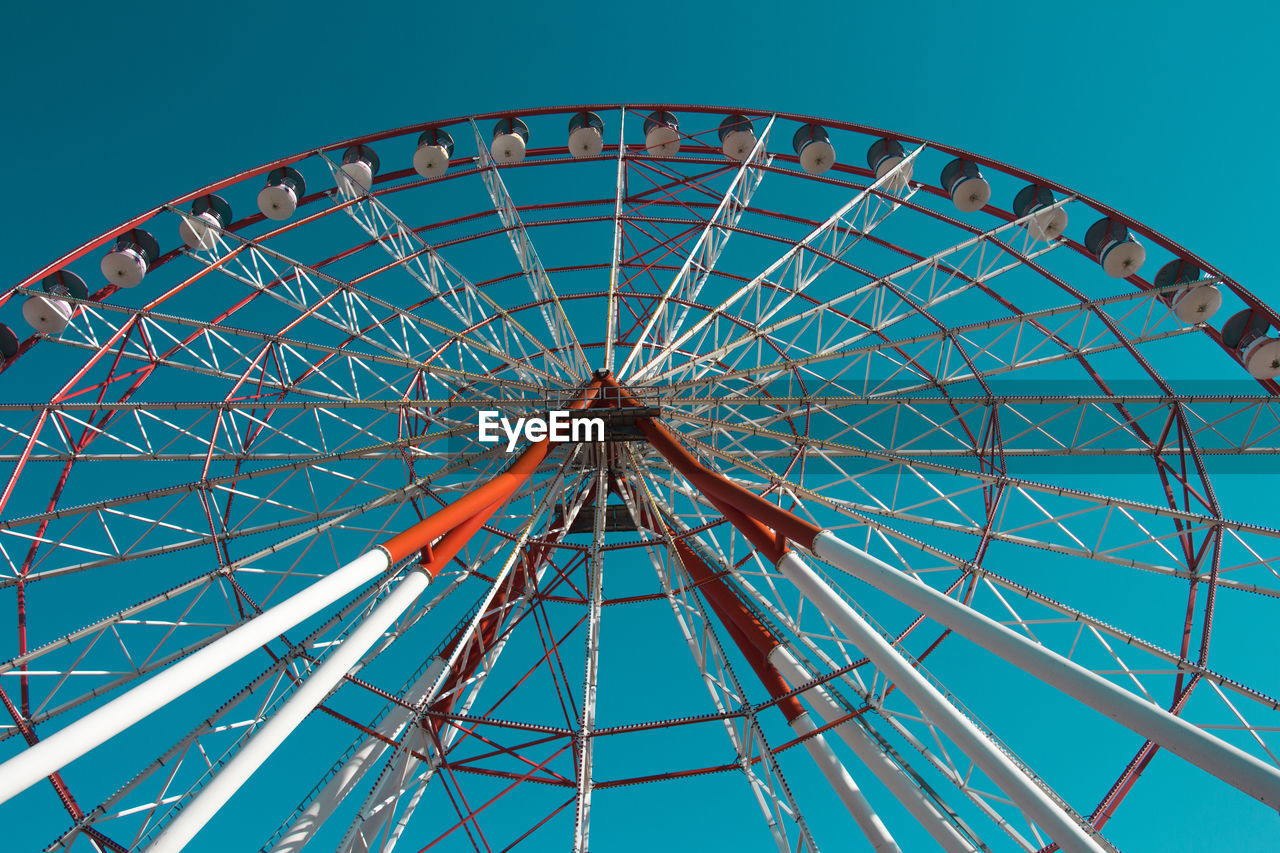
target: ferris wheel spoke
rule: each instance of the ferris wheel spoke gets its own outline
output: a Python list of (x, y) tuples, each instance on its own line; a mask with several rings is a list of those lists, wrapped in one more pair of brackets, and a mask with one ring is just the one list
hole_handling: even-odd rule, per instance
[[(280, 476), (283, 482), (288, 482), (304, 469), (311, 469), (309, 474), (324, 473), (350, 481), (350, 477), (328, 469), (327, 464), (365, 457), (377, 458), (389, 452), (398, 452), (435, 440), (434, 433), (371, 446), (310, 456), (298, 461), (216, 475), (185, 483), (165, 486), (118, 497), (108, 498), (58, 510), (0, 520), (0, 531), (7, 531), (60, 519), (67, 519), (114, 510), (124, 506), (183, 495), (199, 490), (218, 489), (264, 477)], [(447, 463), (457, 455), (423, 452), (422, 458)], [(459, 434), (453, 431), (446, 431), (447, 436)]]
[[(769, 587), (765, 594), (750, 581), (746, 567), (732, 568), (722, 562), (721, 569), (735, 579), (768, 616), (791, 631), (808, 652), (832, 673), (803, 695), (819, 697), (819, 711), (853, 718), (871, 740), (873, 770), (890, 775), (885, 784), (904, 802), (921, 824), (939, 834), (944, 849), (971, 850), (970, 839), (982, 849), (987, 849), (971, 827), (967, 826), (932, 787), (870, 723), (863, 711), (870, 709), (883, 718), (889, 730), (900, 736), (909, 748), (917, 750), (938, 773), (976, 806), (979, 812), (990, 819), (1025, 851), (1034, 851), (1039, 847), (1026, 840), (1001, 812), (1010, 805), (1008, 798), (989, 798), (971, 783), (974, 767), (964, 771), (955, 767), (942, 748), (932, 749), (912, 733), (911, 728), (918, 723), (928, 726), (920, 717), (908, 718), (889, 713), (873, 689), (857, 677), (855, 667), (831, 624), (824, 619), (824, 629), (819, 635), (806, 629), (792, 612), (780, 608), (783, 601), (775, 582), (782, 576), (761, 570), (760, 577)], [(810, 679), (798, 677), (807, 674), (793, 663), (804, 655), (795, 645), (784, 641), (773, 656), (781, 672), (795, 675), (801, 685)], [(839, 678), (841, 691), (849, 690), (864, 703), (861, 708), (845, 703), (833, 709), (823, 701), (824, 683)], [(858, 735), (851, 735), (849, 721), (835, 729), (857, 754), (866, 745)], [(833, 641), (841, 651), (840, 658), (834, 657), (818, 640)], [(943, 815), (949, 830), (938, 824), (936, 814)], [(896, 769), (882, 767), (888, 757)]]
[[(105, 741), (243, 657), (368, 580), (385, 574), (404, 556), (430, 540), (432, 531), (446, 526), (461, 513), (474, 510), (499, 497), (504, 500), (546, 453), (545, 441), (520, 456), (518, 474), (513, 474), (510, 482), (496, 482), (481, 486), (449, 510), (429, 517), (306, 588), (261, 613), (194, 654), (170, 666), (135, 689), (115, 699), (3, 764), (6, 774), (0, 796), (10, 797), (75, 757)], [(449, 541), (437, 547), (432, 564), (439, 570), (474, 531), (462, 526), (449, 531)], [(465, 523), (483, 524), (481, 515)], [(491, 513), (497, 506), (478, 510)], [(193, 812), (195, 822), (201, 813)]]
[[(1259, 525), (1072, 488), (1065, 487), (1006, 474), (930, 461), (929, 457), (873, 447), (863, 444), (851, 444), (809, 437), (804, 440), (803, 447), (822, 451), (824, 459), (831, 460), (842, 457), (866, 459), (882, 465), (908, 467), (917, 473), (929, 471), (973, 482), (1007, 486), (1030, 493), (1034, 492), (1070, 500), (1086, 502), (1102, 509), (1114, 508), (1128, 512), (1176, 520), (1206, 527), (1221, 526), (1226, 529), (1269, 538), (1280, 537), (1280, 531)], [(669, 417), (707, 428), (777, 441), (784, 448), (793, 446), (797, 442), (792, 435), (747, 423), (673, 411)], [(733, 464), (743, 457), (727, 454), (701, 443), (701, 449)], [(766, 464), (756, 468), (757, 473), (768, 471)], [(851, 475), (841, 470), (841, 480)], [(803, 486), (799, 483), (787, 482), (790, 487)], [(768, 477), (777, 479), (780, 475), (767, 473)], [(695, 434), (682, 434), (695, 441)]]
[[(340, 170), (327, 156), (321, 154), (335, 178), (339, 193), (344, 199), (338, 205), (349, 218), (393, 258), (393, 265), (404, 270), (468, 330), (473, 330), (486, 338), (485, 348), (507, 361), (505, 347), (516, 347), (520, 371), (539, 376), (557, 385), (565, 384), (561, 377), (548, 372), (553, 364), (565, 377), (573, 373), (557, 353), (549, 349), (505, 308), (452, 266), (413, 228), (409, 227), (388, 204), (382, 192), (364, 192), (353, 194), (357, 187), (338, 177)], [(531, 344), (544, 360), (544, 368), (533, 368), (532, 354), (526, 347)]]
[[(821, 389), (859, 367), (864, 374), (879, 366), (885, 367), (852, 384), (860, 397), (905, 396), (978, 378), (955, 354), (953, 336), (962, 339), (971, 358), (995, 362), (992, 367), (982, 369), (981, 376), (998, 375), (1123, 349), (1130, 345), (1173, 338), (1198, 331), (1200, 327), (1168, 322), (1170, 312), (1161, 304), (1159, 313), (1152, 313), (1159, 291), (1141, 291), (1099, 299), (896, 339), (821, 352), (666, 386), (666, 390), (677, 391), (706, 387), (749, 376), (761, 384), (800, 369), (816, 383), (815, 395), (821, 397)], [(1129, 313), (1150, 321), (1125, 341), (1115, 340), (1111, 329), (1089, 328), (1090, 308), (1122, 302), (1142, 303)], [(1035, 337), (1041, 333), (1032, 331), (1033, 344), (1022, 343), (1024, 330), (1046, 317), (1057, 317), (1055, 333), (1060, 337), (1070, 331), (1072, 343), (1066, 346)], [(849, 362), (818, 373), (812, 369), (815, 365), (842, 360)], [(920, 364), (936, 366), (938, 372), (922, 370)], [(893, 356), (898, 351), (915, 351), (915, 355)], [(977, 340), (979, 332), (989, 338), (984, 342)], [(949, 367), (959, 359), (960, 366)], [(1042, 348), (1053, 350), (1043, 355)]]
[[(884, 329), (917, 315), (917, 309), (933, 307), (980, 286), (985, 287), (998, 278), (1022, 267), (1022, 261), (997, 238), (1006, 231), (1023, 226), (1031, 214), (965, 238), (927, 257), (918, 258), (890, 273), (878, 277), (866, 272), (869, 282), (767, 324), (755, 326), (752, 331), (711, 350), (688, 359), (679, 368), (655, 375), (650, 381), (674, 385), (684, 385), (698, 380), (676, 380), (692, 371), (697, 378), (726, 355), (765, 337), (775, 337), (781, 330), (829, 315), (836, 308), (854, 312), (835, 319), (823, 332), (828, 336), (811, 349), (814, 353), (845, 347), (851, 342), (875, 334), (883, 336)], [(1025, 254), (1027, 258), (1039, 258), (1063, 245), (1062, 241), (1055, 241)], [(866, 321), (857, 324), (853, 318), (862, 309), (871, 314)]]
[[(1262, 557), (1241, 534), (1260, 534), (1274, 539), (1280, 532), (1252, 525), (1038, 483), (995, 473), (936, 464), (907, 455), (856, 448), (842, 454), (849, 458), (863, 458), (878, 464), (869, 471), (847, 471), (829, 451), (837, 444), (811, 438), (805, 443), (828, 468), (809, 474), (823, 486), (807, 489), (800, 480), (775, 473), (769, 459), (741, 441), (729, 449), (715, 447), (685, 433), (684, 439), (702, 452), (726, 463), (728, 472), (739, 468), (752, 479), (782, 489), (791, 497), (811, 496), (827, 508), (898, 520), (1018, 546), (1132, 568), (1171, 578), (1207, 580), (1207, 573), (1194, 563), (1188, 568), (1172, 568), (1185, 562), (1175, 551), (1183, 538), (1224, 528), (1239, 545), (1237, 563), (1218, 568), (1214, 583), (1226, 588), (1272, 597), (1280, 595), (1280, 588), (1238, 578), (1242, 571), (1272, 582), (1280, 579), (1276, 558)], [(889, 503), (867, 492), (870, 503), (861, 503), (839, 493), (845, 486), (865, 491), (859, 480), (869, 474), (893, 477), (898, 484)], [(715, 424), (727, 431), (790, 441), (787, 435), (749, 427), (735, 421)], [(983, 506), (984, 486), (1006, 486), (1000, 507)], [(1148, 529), (1159, 518), (1184, 523), (1159, 534)], [(927, 485), (924, 493), (900, 490), (903, 479)], [(995, 526), (977, 521), (979, 513), (999, 517)], [(973, 503), (971, 517), (960, 511), (955, 502)], [(684, 415), (686, 420), (702, 423), (708, 419)], [(927, 472), (936, 474), (937, 483), (927, 481)], [(915, 511), (922, 507), (933, 511), (927, 514)]]
[(622, 212), (627, 193), (627, 165), (625, 135), (625, 123), (626, 111), (625, 106), (620, 112), (614, 211), (613, 216), (613, 241), (605, 322), (604, 347), (604, 369), (613, 372), (618, 331), (618, 293), (621, 283), (625, 239)]
[[(881, 194), (880, 190), (898, 180), (898, 176), (910, 170), (912, 162), (925, 146), (920, 146), (884, 175), (857, 193), (822, 223), (793, 245), (767, 268), (718, 304), (689, 328), (669, 342), (652, 358), (636, 370), (630, 380), (635, 383), (664, 363), (678, 349), (703, 330), (714, 338), (719, 338), (710, 327), (714, 324), (745, 296), (765, 287), (783, 293), (781, 300), (757, 306), (756, 315), (749, 319), (756, 328), (762, 326), (894, 213), (901, 205), (901, 198)], [(909, 198), (916, 190), (908, 185), (902, 199)]]
[(894, 589), (894, 597), (969, 638), (980, 646), (1115, 719), (1118, 723), (1138, 732), (1152, 732), (1165, 747), (1252, 796), (1266, 801), (1280, 785), (1280, 770), (1193, 725), (1004, 626), (967, 605), (954, 600), (846, 544), (828, 545), (828, 541), (839, 542), (838, 536), (823, 533), (815, 542), (818, 557), (865, 581), (875, 574), (877, 584)]
[[(398, 465), (397, 456), (388, 456), (387, 449), (448, 465), (461, 454), (420, 452), (414, 447), (424, 439), (408, 439), (330, 457), (303, 457), (303, 464), (276, 465), (264, 471), (280, 478), (260, 484), (256, 493), (241, 485), (260, 473), (253, 469), (180, 487), (164, 488), (113, 504), (84, 507), (75, 512), (15, 520), (0, 531), (0, 547), (22, 547), (29, 542), (45, 552), (38, 559), (32, 551), (21, 573), (14, 571), (14, 579), (0, 579), (0, 587), (14, 584), (19, 576), (27, 583), (101, 567), (134, 563), (172, 550), (253, 538), (265, 533), (350, 512), (353, 498), (358, 506), (370, 506), (370, 493), (380, 499), (398, 490), (379, 486), (375, 470)], [(312, 507), (282, 501), (272, 496), (291, 483), (300, 484), (313, 501)], [(226, 520), (217, 530), (201, 530), (205, 509), (210, 503), (226, 510)], [(249, 503), (242, 515), (231, 517), (229, 510), (232, 500)], [(333, 467), (332, 458), (351, 460), (347, 466)], [(144, 507), (125, 509), (124, 504), (144, 502)], [(33, 524), (38, 526), (34, 533), (22, 529)], [(367, 460), (367, 465), (355, 468), (352, 464)]]
[[(465, 336), (360, 291), (354, 286), (316, 270), (304, 270), (299, 263), (281, 256), (286, 262), (296, 266), (292, 276), (281, 275), (267, 262), (263, 262), (269, 273), (264, 276), (257, 264), (236, 274), (217, 260), (210, 266), (252, 288), (254, 296), (264, 296), (298, 312), (298, 316), (265, 340), (284, 342), (291, 348), (305, 347), (296, 333), (305, 334), (304, 322), (310, 320), (347, 335), (347, 341), (338, 347), (329, 347), (328, 358), (341, 357), (357, 341), (366, 344), (372, 352), (362, 353), (359, 358), (380, 354), (393, 360), (433, 366), (432, 373), (449, 369), (438, 363), (451, 347), (459, 354), (459, 368), (442, 374), (444, 381), (464, 379), (457, 371), (486, 374), (495, 368), (479, 357), (481, 353), (492, 356), (497, 351), (490, 347), (473, 347)], [(495, 360), (498, 365), (506, 364), (520, 374), (530, 371), (500, 352)], [(422, 359), (412, 357), (408, 351), (417, 347), (432, 347), (431, 354)], [(370, 308), (370, 303), (387, 310), (397, 324)], [(441, 341), (429, 341), (421, 327), (440, 335)], [(220, 324), (212, 328), (219, 332), (227, 330), (228, 326)], [(180, 318), (157, 315), (170, 322), (178, 322)], [(254, 331), (238, 329), (233, 332), (254, 335)], [(375, 333), (381, 335), (385, 342), (370, 337)], [(392, 332), (396, 329), (401, 333), (399, 339)], [(317, 284), (317, 277), (328, 286)], [(204, 337), (210, 338), (209, 326)]]
[(644, 328), (632, 343), (630, 352), (617, 372), (618, 376), (629, 377), (633, 367), (639, 369), (647, 366), (648, 350), (675, 336), (688, 313), (685, 308), (677, 318), (665, 317), (668, 304), (675, 298), (693, 301), (709, 278), (737, 223), (741, 219), (773, 158), (767, 151), (767, 143), (775, 118), (771, 116), (769, 122), (722, 195), (716, 209), (706, 223), (676, 276), (650, 311)]
[(591, 374), (590, 363), (584, 353), (552, 282), (542, 263), (520, 215), (519, 211), (490, 155), (488, 147), (474, 121), (472, 122), (479, 158), (481, 175), (500, 220), (507, 231), (507, 235), (535, 300), (540, 303), (540, 309), (557, 352), (571, 352), (574, 364), (569, 374), (584, 377)]
[[(234, 380), (242, 376), (235, 371), (256, 363), (265, 367), (265, 375), (256, 380), (264, 388), (329, 399), (348, 400), (361, 398), (356, 370), (381, 387), (386, 381), (373, 366), (382, 365), (399, 368), (410, 374), (419, 372), (468, 387), (488, 385), (537, 393), (542, 390), (538, 385), (429, 362), (370, 352), (357, 352), (304, 339), (207, 322), (145, 310), (98, 303), (82, 316), (92, 316), (109, 334), (98, 334), (91, 327), (82, 341), (65, 337), (49, 339), (60, 344), (97, 351), (100, 341), (139, 321), (149, 339), (173, 343), (165, 355), (158, 354), (143, 340), (129, 340), (119, 353), (120, 358)], [(323, 379), (330, 389), (306, 388), (300, 381)], [(346, 365), (346, 377), (342, 371), (324, 370), (329, 361)], [(257, 349), (236, 346), (237, 341), (256, 342)], [(124, 315), (119, 326), (108, 319), (114, 314)], [(314, 362), (303, 353), (319, 353), (322, 357)], [(182, 338), (184, 328), (201, 330)], [(194, 348), (197, 341), (207, 352), (199, 352)]]
[[(506, 365), (527, 380), (540, 379), (559, 385), (563, 381), (523, 360), (510, 357), (499, 341), (483, 342), (381, 298), (359, 286), (385, 271), (378, 269), (349, 281), (340, 279), (315, 266), (308, 265), (263, 243), (233, 231), (216, 230), (219, 239), (205, 251), (187, 251), (187, 256), (267, 296), (278, 299), (299, 311), (299, 317), (281, 332), (288, 331), (310, 316), (334, 325), (394, 357), (408, 357), (414, 346), (441, 348), (449, 341), (460, 349), (484, 354), (497, 363)], [(466, 322), (464, 329), (483, 329), (491, 339), (495, 335), (485, 322), (475, 323), (458, 310), (454, 316)], [(427, 289), (433, 295), (439, 294), (439, 287)], [(384, 340), (372, 339), (375, 332)], [(427, 333), (437, 337), (433, 342)]]

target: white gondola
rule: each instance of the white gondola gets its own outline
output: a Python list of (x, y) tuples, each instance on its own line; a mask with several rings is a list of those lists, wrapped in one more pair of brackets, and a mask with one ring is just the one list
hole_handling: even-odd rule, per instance
[(736, 113), (725, 118), (719, 126), (719, 138), (722, 143), (722, 150), (725, 156), (734, 161), (741, 161), (746, 159), (754, 148), (756, 143), (756, 138), (751, 121), (744, 116)]
[(1268, 336), (1271, 327), (1269, 320), (1260, 309), (1247, 308), (1232, 316), (1224, 325), (1221, 331), (1221, 341), (1227, 347), (1235, 351), (1252, 377), (1262, 380), (1271, 380), (1280, 377), (1280, 339)]
[(104, 276), (110, 283), (122, 288), (131, 288), (140, 284), (151, 266), (159, 257), (159, 244), (152, 235), (140, 229), (131, 229), (118, 237), (116, 244), (101, 260), (101, 270)]
[(344, 195), (355, 196), (363, 195), (371, 189), (380, 165), (379, 158), (371, 148), (365, 145), (354, 145), (344, 151), (338, 182), (339, 189)]
[(1184, 323), (1195, 325), (1209, 321), (1221, 306), (1223, 301), (1222, 293), (1213, 283), (1201, 282), (1202, 270), (1190, 261), (1178, 259), (1165, 264), (1156, 274), (1154, 284), (1161, 288), (1181, 284), (1186, 286), (1180, 289), (1163, 292), (1160, 297), (1170, 305), (1177, 317)]
[(441, 129), (433, 128), (423, 132), (419, 137), (417, 146), (412, 161), (415, 172), (425, 178), (433, 178), (443, 175), (447, 171), (454, 148), (454, 141), (449, 133)]
[(1272, 338), (1264, 338), (1254, 342), (1242, 352), (1242, 358), (1249, 373), (1257, 379), (1272, 380), (1280, 376), (1280, 339)]
[(815, 124), (805, 124), (800, 127), (793, 138), (793, 147), (800, 160), (801, 167), (808, 174), (819, 175), (830, 169), (835, 162), (835, 150), (829, 139), (827, 132), (823, 127)]
[[(882, 178), (901, 163), (906, 158), (906, 153), (901, 143), (896, 140), (881, 138), (871, 145), (867, 153), (867, 162), (876, 179)], [(900, 191), (908, 185), (912, 177), (913, 165), (909, 163), (882, 185), (887, 189), (894, 192)]]
[(679, 151), (681, 143), (678, 128), (678, 121), (675, 115), (666, 111), (656, 111), (647, 117), (644, 122), (645, 143), (646, 151), (649, 155), (657, 157), (666, 157), (673, 156)]
[(1137, 273), (1145, 261), (1145, 248), (1131, 236), (1127, 226), (1120, 222), (1104, 217), (1093, 224), (1086, 233), (1085, 246), (1098, 259), (1107, 275), (1117, 278), (1123, 278)]
[(13, 358), (17, 355), (20, 348), (20, 343), (16, 335), (10, 327), (0, 322), (0, 357), (6, 361)]
[(594, 112), (578, 112), (571, 117), (568, 124), (568, 149), (574, 158), (587, 158), (599, 156), (603, 149), (603, 120)]
[(1056, 203), (1052, 192), (1049, 188), (1030, 183), (1016, 194), (1013, 205), (1013, 212), (1016, 217), (1021, 218), (1031, 215), (1024, 226), (1031, 237), (1036, 240), (1048, 242), (1058, 238), (1064, 233), (1068, 222), (1068, 216), (1063, 207), (1051, 207)]
[(192, 204), (190, 215), (183, 215), (178, 234), (188, 248), (197, 251), (208, 251), (216, 245), (218, 231), (226, 227), (232, 221), (231, 206), (217, 195), (207, 195), (196, 199)]
[(288, 219), (296, 210), (298, 202), (305, 194), (305, 182), (300, 172), (291, 167), (280, 167), (271, 171), (267, 177), (267, 185), (258, 194), (257, 201), (260, 212), (267, 218), (278, 221)]
[(957, 209), (966, 213), (976, 212), (986, 206), (991, 196), (991, 186), (982, 175), (977, 162), (958, 158), (949, 162), (944, 168), (941, 175), (941, 183), (944, 190), (948, 193)]
[(528, 126), (518, 118), (511, 117), (499, 120), (494, 127), (490, 150), (493, 160), (500, 164), (520, 163), (525, 157), (529, 136)]
[(44, 293), (28, 297), (24, 303), (22, 311), (24, 318), (37, 332), (47, 335), (56, 335), (65, 330), (75, 309), (67, 298), (87, 299), (88, 293), (87, 285), (79, 276), (68, 271), (58, 271), (42, 279), (41, 284)]

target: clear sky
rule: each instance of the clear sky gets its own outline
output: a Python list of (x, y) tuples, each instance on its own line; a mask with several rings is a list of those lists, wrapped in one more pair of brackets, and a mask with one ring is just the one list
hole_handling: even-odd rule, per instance
[[(121, 221), (184, 191), (284, 155), (363, 133), (442, 117), (524, 106), (626, 101), (726, 104), (828, 116), (944, 141), (1056, 179), (1155, 228), (1220, 267), (1266, 301), (1280, 301), (1273, 239), (1278, 70), (1274, 41), (1280, 15), (1273, 3), (1117, 3), (795, 2), (484, 3), (226, 3), (16, 3), (5, 9), (0, 66), (4, 111), (5, 204), (0, 206), (0, 271), (9, 283)], [(64, 819), (58, 810), (31, 840), (47, 841)], [(1212, 850), (1213, 832), (1192, 832), (1189, 850)]]

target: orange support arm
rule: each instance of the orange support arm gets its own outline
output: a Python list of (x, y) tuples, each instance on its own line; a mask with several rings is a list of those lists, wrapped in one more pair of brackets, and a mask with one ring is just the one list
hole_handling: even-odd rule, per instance
[[(641, 418), (636, 422), (651, 444), (719, 509), (752, 543), (756, 548), (775, 562), (786, 549), (785, 538), (809, 548), (820, 531), (818, 527), (777, 506), (705, 467), (690, 454), (665, 427), (649, 418)], [(627, 405), (639, 407), (639, 403), (607, 373), (602, 379), (603, 385)]]
[[(430, 546), (433, 541), (470, 520), (489, 507), (497, 508), (525, 482), (545, 459), (550, 449), (550, 438), (545, 438), (526, 448), (507, 470), (380, 545), (394, 563)], [(569, 405), (569, 410), (578, 410), (594, 405), (602, 382), (595, 378), (583, 391), (581, 397)], [(427, 565), (436, 565), (434, 558)]]

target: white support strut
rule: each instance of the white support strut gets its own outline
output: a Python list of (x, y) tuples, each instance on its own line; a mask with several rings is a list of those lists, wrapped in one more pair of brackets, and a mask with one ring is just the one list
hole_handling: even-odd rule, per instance
[(1004, 752), (981, 731), (824, 581), (793, 552), (788, 551), (777, 562), (779, 570), (812, 603), (864, 654), (962, 751), (1030, 818), (1036, 822), (1066, 853), (1102, 853), (1103, 848)]
[(328, 655), (316, 670), (308, 675), (273, 716), (253, 734), (234, 756), (195, 796), (147, 849), (147, 853), (179, 853), (311, 712), (339, 685), (343, 678), (429, 585), (430, 577), (424, 569), (415, 566), (406, 576), (338, 647)]
[(138, 722), (364, 584), (390, 569), (389, 554), (377, 547), (265, 611), (212, 642), (0, 765), (0, 804)]
[(982, 647), (1251, 796), (1276, 809), (1280, 809), (1280, 769), (1267, 764), (1176, 715), (1120, 687), (1075, 662), (1043, 646), (841, 540), (833, 532), (823, 530), (813, 541), (813, 553), (821, 560), (843, 570), (953, 630)]
[[(317, 831), (357, 786), (367, 769), (375, 765), (389, 747), (388, 741), (396, 741), (413, 718), (413, 708), (396, 704), (375, 728), (377, 735), (367, 737), (302, 812), (294, 819), (288, 830), (271, 849), (271, 853), (300, 853)], [(445, 659), (435, 656), (405, 695), (407, 705), (415, 705), (426, 695), (444, 669)]]
[[(977, 853), (978, 848), (965, 839), (899, 766), (892, 761), (855, 720), (849, 719), (832, 729), (947, 853)], [(768, 662), (792, 684), (803, 684), (814, 678), (784, 645), (778, 645), (769, 653)], [(827, 725), (847, 715), (845, 711), (821, 684), (799, 694), (818, 714)]]
[(821, 734), (811, 735), (817, 729), (808, 712), (804, 712), (790, 722), (791, 727), (798, 737), (810, 736), (803, 742), (806, 750), (830, 785), (869, 840), (873, 849), (879, 853), (902, 853), (901, 849), (891, 836), (878, 814), (874, 811), (849, 773)]

